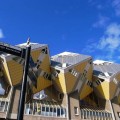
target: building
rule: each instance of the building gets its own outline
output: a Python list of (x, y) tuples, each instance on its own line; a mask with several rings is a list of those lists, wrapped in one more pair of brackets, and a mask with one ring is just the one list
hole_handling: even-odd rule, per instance
[[(98, 60), (94, 61), (92, 57), (87, 55), (84, 55), (76, 53), (68, 52), (64, 52), (54, 56), (50, 57), (49, 50), (48, 46), (44, 44), (31, 43), (31, 47), (32, 47), (31, 51), (30, 64), (29, 68), (27, 89), (26, 96), (26, 101), (24, 113), (24, 120), (30, 119), (31, 120), (116, 120), (120, 119), (120, 64), (115, 63), (111, 62)], [(17, 119), (17, 115), (19, 104), (19, 100), (21, 87), (22, 77), (23, 73), (24, 59), (6, 53), (0, 52), (0, 111), (0, 119)], [(16, 47), (25, 47), (26, 44), (21, 44)]]

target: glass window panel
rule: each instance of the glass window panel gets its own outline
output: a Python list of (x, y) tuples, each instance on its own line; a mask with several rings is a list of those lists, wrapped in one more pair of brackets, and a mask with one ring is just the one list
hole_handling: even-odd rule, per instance
[(42, 107), (42, 111), (45, 111), (45, 107)]
[(60, 110), (61, 109), (57, 108), (57, 116), (60, 116)]
[(46, 112), (49, 112), (49, 107), (46, 107)]
[(53, 110), (53, 108), (50, 108), (50, 112), (54, 111)]

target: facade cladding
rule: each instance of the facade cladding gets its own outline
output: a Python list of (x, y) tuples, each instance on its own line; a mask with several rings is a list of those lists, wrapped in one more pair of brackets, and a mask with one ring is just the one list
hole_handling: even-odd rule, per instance
[[(48, 45), (43, 44), (31, 43), (31, 49), (32, 47), (31, 53), (28, 77), (26, 96), (26, 102), (24, 112), (24, 120), (30, 119), (31, 120), (85, 120), (119, 120), (120, 118), (120, 65), (112, 62), (98, 60), (94, 61), (91, 56), (84, 55), (70, 52), (64, 52), (60, 54), (53, 56), (50, 58)], [(0, 119), (17, 119), (17, 114), (19, 105), (19, 99), (21, 87), (22, 77), (23, 73), (24, 59), (6, 53), (0, 52)], [(17, 47), (23, 47), (27, 44), (20, 44), (22, 45), (17, 45)]]

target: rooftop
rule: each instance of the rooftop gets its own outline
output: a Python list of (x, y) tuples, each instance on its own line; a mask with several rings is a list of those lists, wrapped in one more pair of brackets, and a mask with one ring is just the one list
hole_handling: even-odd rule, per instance
[(108, 75), (108, 77), (113, 76), (111, 75), (118, 73), (116, 72), (120, 72), (120, 64), (119, 64), (112, 62), (100, 60), (97, 60), (93, 62), (94, 71), (93, 74), (99, 76), (97, 75), (102, 75), (107, 77)]
[(53, 67), (59, 66), (60, 67), (66, 68), (68, 66), (76, 64), (85, 60), (86, 59), (90, 58), (91, 56), (79, 54), (77, 53), (68, 52), (64, 52), (62, 53), (61, 53), (51, 57), (51, 63)]
[[(31, 48), (32, 49), (41, 48), (39, 47), (48, 46), (45, 44), (33, 43), (30, 42)], [(21, 44), (15, 45), (21, 48), (24, 48), (27, 44), (28, 43), (25, 43)]]

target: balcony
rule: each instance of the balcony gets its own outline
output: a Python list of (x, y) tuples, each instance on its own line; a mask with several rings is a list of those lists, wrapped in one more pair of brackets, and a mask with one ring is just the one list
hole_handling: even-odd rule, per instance
[(108, 111), (104, 110), (100, 108), (95, 108), (91, 107), (91, 108), (87, 106), (81, 106), (80, 112), (81, 110), (81, 116), (82, 120), (86, 120), (84, 119), (89, 120), (87, 119), (94, 120), (113, 120), (112, 115), (113, 114)]
[(66, 118), (66, 108), (59, 105), (55, 102), (42, 100), (39, 100), (35, 101), (33, 103), (25, 104), (25, 113), (24, 111), (25, 115), (43, 116), (48, 117), (53, 117)]

